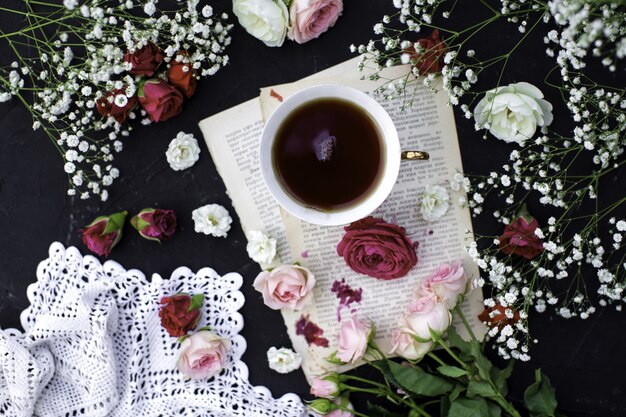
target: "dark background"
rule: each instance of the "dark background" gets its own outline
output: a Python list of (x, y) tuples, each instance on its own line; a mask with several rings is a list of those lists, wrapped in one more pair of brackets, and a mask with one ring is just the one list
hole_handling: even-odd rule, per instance
[[(232, 33), (233, 41), (229, 50), (230, 64), (212, 77), (200, 81), (196, 94), (185, 106), (183, 113), (175, 119), (147, 127), (139, 126), (124, 140), (125, 150), (113, 161), (123, 174), (110, 189), (110, 199), (104, 203), (94, 200), (84, 201), (66, 196), (67, 181), (62, 160), (46, 136), (32, 131), (30, 113), (15, 100), (0, 105), (0, 328), (19, 327), (19, 314), (28, 304), (25, 288), (36, 279), (35, 273), (38, 262), (47, 257), (48, 246), (54, 241), (76, 246), (86, 253), (78, 230), (98, 215), (124, 210), (134, 213), (145, 207), (173, 208), (178, 214), (179, 226), (175, 238), (160, 245), (142, 239), (127, 225), (123, 239), (110, 256), (127, 268), (137, 268), (149, 275), (156, 273), (166, 277), (178, 266), (185, 265), (193, 269), (210, 266), (222, 274), (233, 271), (243, 274), (246, 303), (242, 310), (245, 320), (244, 336), (249, 344), (244, 360), (249, 366), (251, 383), (268, 386), (276, 397), (290, 391), (306, 396), (308, 387), (300, 371), (283, 376), (269, 370), (265, 354), (270, 346), (290, 346), (280, 314), (265, 307), (251, 285), (260, 268), (248, 258), (245, 248), (246, 241), (236, 217), (227, 238), (208, 237), (194, 232), (190, 211), (205, 204), (216, 203), (224, 205), (235, 218), (235, 213), (196, 124), (204, 118), (256, 96), (260, 87), (293, 81), (351, 58), (348, 45), (363, 43), (374, 36), (371, 28), (386, 14), (393, 12), (392, 0), (346, 1), (344, 14), (333, 29), (316, 40), (303, 45), (288, 41), (280, 48), (268, 48), (236, 25)], [(626, 316), (611, 309), (601, 309), (587, 320), (563, 320), (550, 312), (531, 316), (531, 332), (539, 341), (531, 350), (532, 360), (528, 363), (517, 363), (511, 382), (512, 398), (518, 400), (531, 380), (534, 368), (539, 367), (549, 376), (556, 390), (560, 410), (568, 415), (589, 416), (626, 416)], [(459, 138), (466, 172), (483, 173), (496, 169), (507, 160), (511, 146), (491, 138), (485, 141), (473, 128), (473, 121), (466, 121), (455, 108)], [(550, 102), (559, 103), (559, 92), (542, 86), (543, 77), (552, 64), (545, 56), (542, 33), (532, 37), (512, 57), (501, 83), (528, 81), (541, 87)], [(190, 169), (178, 173), (170, 169), (164, 155), (168, 143), (180, 130), (193, 133), (202, 145), (201, 159)], [(504, 22), (477, 40), (487, 57), (493, 51), (504, 48), (519, 38), (513, 26), (503, 30)], [(477, 1), (459, 1), (460, 17), (468, 21), (483, 13)], [(499, 229), (487, 215), (474, 220), (474, 229), (485, 234), (497, 234)], [(555, 125), (567, 128), (567, 113), (557, 114)], [(10, 17), (0, 11), (0, 27), (7, 25)], [(213, 6), (230, 12), (230, 1)], [(533, 214), (545, 223), (545, 215), (538, 207)], [(496, 79), (483, 79), (485, 89), (492, 87)], [(0, 40), (0, 57), (9, 52)], [(616, 186), (624, 175), (615, 176)], [(488, 349), (490, 356), (498, 362), (496, 355)]]

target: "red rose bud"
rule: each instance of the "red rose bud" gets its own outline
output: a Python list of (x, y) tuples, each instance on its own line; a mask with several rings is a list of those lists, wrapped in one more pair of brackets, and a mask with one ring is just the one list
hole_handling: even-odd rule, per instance
[(139, 91), (139, 101), (142, 106), (148, 115), (149, 119), (154, 122), (164, 121), (179, 114), (182, 110), (183, 96), (178, 90), (163, 80), (157, 79), (150, 79), (140, 86)]
[(148, 44), (136, 50), (132, 54), (128, 50), (124, 56), (124, 61), (132, 64), (132, 67), (129, 72), (135, 75), (140, 75), (153, 76), (159, 66), (164, 58), (163, 54), (159, 47), (152, 43), (148, 43)]
[(80, 230), (82, 234), (82, 240), (89, 250), (101, 256), (107, 257), (112, 249), (119, 241), (121, 237), (125, 218), (127, 214), (126, 210), (110, 215), (97, 217), (94, 221), (84, 228)]
[(174, 234), (177, 226), (176, 215), (173, 210), (168, 210), (149, 208), (147, 208), (140, 211), (139, 214), (131, 218), (130, 223), (139, 233), (142, 237), (159, 242), (162, 240), (169, 240)]
[(408, 237), (404, 228), (398, 225), (386, 222), (382, 219), (370, 216), (349, 225), (345, 229), (346, 233), (337, 246), (337, 254), (343, 257), (347, 265), (356, 272), (380, 279), (388, 280), (403, 277), (417, 264), (418, 259), (415, 250), (418, 244), (412, 242)]
[(96, 103), (96, 108), (100, 115), (104, 117), (112, 116), (120, 125), (127, 119), (128, 115), (137, 104), (137, 96), (127, 97), (125, 93), (125, 89), (116, 89), (99, 98)]
[(170, 297), (164, 297), (160, 300), (161, 306), (159, 313), (162, 327), (167, 331), (170, 336), (175, 337), (183, 337), (190, 331), (194, 330), (200, 320), (201, 314), (200, 308), (201, 308), (204, 298), (203, 294), (196, 294), (192, 296), (185, 294), (177, 294)]
[(169, 84), (173, 85), (177, 88), (189, 99), (195, 92), (197, 84), (195, 76), (195, 72), (186, 51), (179, 51), (176, 56), (182, 56), (182, 60), (178, 61), (174, 58), (171, 62), (167, 74)]
[(414, 46), (404, 49), (403, 52), (409, 54), (411, 64), (418, 70), (420, 75), (440, 72), (444, 64), (443, 59), (447, 49), (447, 45), (440, 39), (438, 30), (436, 28), (429, 37), (420, 39), (415, 42), (415, 44), (419, 45), (419, 52)]
[(505, 227), (503, 234), (499, 237), (499, 247), (502, 252), (507, 255), (512, 254), (518, 255), (530, 260), (542, 253), (544, 249), (542, 240), (534, 233), (539, 226), (538, 221), (532, 217), (524, 204), (518, 213), (518, 217), (515, 220)]

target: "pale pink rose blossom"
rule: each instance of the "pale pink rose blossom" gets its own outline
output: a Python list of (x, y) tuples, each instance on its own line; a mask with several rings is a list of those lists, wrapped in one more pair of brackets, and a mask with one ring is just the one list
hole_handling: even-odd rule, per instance
[(300, 310), (306, 306), (311, 300), (312, 296), (312, 291), (316, 281), (314, 276), (308, 269), (298, 265), (283, 265), (274, 269), (270, 272), (266, 271), (261, 272), (256, 278), (253, 284), (254, 288), (262, 294), (265, 305), (275, 310), (285, 308), (291, 310)]
[(392, 333), (392, 341), (393, 345), (389, 353), (390, 354), (396, 354), (396, 355), (409, 360), (418, 360), (431, 350), (432, 346), (432, 342), (428, 342), (422, 343), (412, 338), (410, 334), (400, 329), (395, 329)]
[(318, 37), (334, 25), (341, 14), (343, 10), (343, 0), (293, 0), (290, 9), (290, 28), (288, 34), (289, 38), (301, 44)]
[(350, 320), (344, 321), (341, 325), (338, 341), (338, 345), (337, 358), (346, 363), (354, 363), (361, 358), (362, 358), (366, 351), (370, 336), (372, 332), (372, 328), (370, 323), (365, 323), (357, 318), (356, 316), (352, 316)]
[(466, 293), (468, 285), (468, 279), (460, 260), (458, 260), (449, 264), (445, 263), (441, 265), (421, 282), (421, 286), (417, 291), (418, 295), (426, 295), (433, 292), (439, 299), (445, 299), (450, 310), (454, 308), (458, 302), (459, 296)]
[(445, 301), (439, 301), (435, 294), (429, 294), (417, 299), (413, 300), (404, 316), (405, 323), (409, 333), (413, 332), (418, 338), (425, 340), (431, 340), (431, 335), (430, 331), (441, 334), (448, 328), (451, 322), (451, 315)]
[(201, 330), (184, 339), (180, 348), (177, 364), (178, 370), (186, 376), (192, 379), (196, 379), (209, 378), (219, 373), (224, 367), (226, 362), (229, 343), (226, 339), (220, 337), (211, 331), (205, 330)]
[(310, 392), (313, 396), (320, 397), (330, 399), (334, 399), (339, 394), (339, 390), (338, 383), (331, 377), (315, 377), (311, 385)]

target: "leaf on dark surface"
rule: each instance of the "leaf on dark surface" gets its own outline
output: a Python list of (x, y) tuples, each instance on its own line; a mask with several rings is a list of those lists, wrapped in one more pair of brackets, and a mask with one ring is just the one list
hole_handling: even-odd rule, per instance
[(471, 347), (470, 343), (466, 341), (460, 336), (458, 334), (453, 326), (450, 326), (447, 331), (447, 337), (448, 341), (451, 346), (456, 348), (463, 353), (467, 354), (471, 354)]
[(472, 398), (461, 397), (452, 403), (448, 413), (447, 417), (491, 417), (489, 411), (489, 407), (486, 400), (480, 397)]
[(454, 366), (446, 365), (442, 365), (437, 368), (437, 371), (441, 373), (441, 374), (445, 376), (454, 378), (458, 378), (462, 376), (467, 375), (467, 371), (461, 368)]
[(545, 416), (554, 417), (556, 412), (557, 402), (555, 395), (555, 391), (546, 375), (542, 373), (540, 369), (535, 370), (535, 382), (526, 389), (524, 393), (524, 400), (526, 408), (530, 411), (531, 415), (536, 416)]
[(367, 403), (368, 417), (406, 417), (402, 414), (394, 413), (379, 405), (374, 404), (368, 401)]
[(476, 341), (470, 342), (471, 350), (471, 354), (475, 361), (475, 365), (481, 378), (484, 380), (490, 380), (491, 376), (490, 372), (493, 366), (492, 364), (482, 352), (480, 344)]
[(514, 360), (510, 360), (505, 368), (501, 370), (496, 367), (492, 367), (491, 374), (492, 380), (495, 384), (500, 393), (505, 397), (508, 393), (508, 387), (506, 382), (512, 373), (515, 361)]
[(454, 386), (452, 383), (441, 377), (433, 375), (419, 368), (404, 366), (389, 360), (388, 366), (396, 381), (406, 390), (418, 395), (433, 397), (441, 395), (451, 390)]
[(477, 396), (487, 398), (495, 398), (497, 395), (497, 393), (492, 386), (488, 382), (482, 381), (470, 381), (467, 388), (467, 396), (471, 398)]
[(489, 414), (489, 417), (501, 417), (502, 413), (502, 410), (500, 406), (491, 402), (487, 402)]

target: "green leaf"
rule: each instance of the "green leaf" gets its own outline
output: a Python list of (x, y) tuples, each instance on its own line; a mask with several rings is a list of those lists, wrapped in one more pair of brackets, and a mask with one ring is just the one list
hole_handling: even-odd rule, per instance
[(512, 373), (515, 361), (514, 360), (510, 360), (506, 367), (501, 370), (495, 367), (492, 368), (491, 372), (491, 378), (494, 382), (497, 388), (504, 398), (508, 393), (508, 387), (506, 382)]
[(445, 379), (441, 377), (433, 375), (417, 367), (409, 367), (401, 365), (395, 362), (389, 361), (388, 364), (390, 370), (397, 382), (406, 390), (419, 395), (434, 397), (439, 396), (449, 391), (453, 388), (453, 384)]
[(103, 236), (112, 232), (121, 231), (124, 225), (124, 222), (127, 215), (127, 211), (123, 211), (121, 212), (115, 213), (109, 216), (108, 215), (108, 220), (107, 224), (105, 228), (101, 234)]
[(480, 397), (470, 398), (461, 397), (452, 403), (449, 411), (447, 417), (490, 417), (488, 404), (485, 399)]
[(449, 412), (451, 405), (451, 401), (455, 400), (444, 396), (441, 397), (440, 406), (440, 416), (447, 416)]
[(191, 302), (188, 311), (190, 311), (201, 308), (204, 300), (204, 294), (202, 293), (198, 293), (200, 294), (196, 294), (191, 297)]
[[(457, 383), (449, 395), (449, 400), (454, 402), (465, 389), (465, 386), (462, 384)], [(441, 414), (444, 415), (446, 414)]]
[(398, 388), (403, 388), (396, 379), (392, 373), (388, 364), (393, 362), (386, 359), (382, 359), (384, 360), (379, 360), (372, 363), (372, 365), (378, 368), (383, 374), (388, 381)]
[(404, 417), (404, 415), (396, 413), (391, 412), (385, 408), (379, 405), (373, 404), (367, 400), (367, 408), (369, 417)]
[(469, 354), (471, 353), (471, 347), (470, 343), (461, 338), (458, 334), (453, 326), (450, 326), (447, 331), (447, 338), (450, 345), (459, 349), (462, 353)]
[(492, 386), (488, 382), (482, 381), (470, 381), (467, 388), (467, 397), (473, 397), (478, 396), (488, 398), (495, 398), (498, 394)]
[(526, 389), (524, 393), (524, 400), (526, 408), (531, 412), (531, 414), (554, 417), (557, 405), (554, 388), (552, 387), (548, 378), (539, 368), (535, 372), (535, 382)]
[(488, 405), (489, 417), (501, 417), (502, 413), (502, 410), (500, 406), (491, 402), (488, 402), (487, 405)]
[(442, 365), (437, 368), (437, 371), (441, 373), (442, 375), (454, 378), (458, 378), (462, 376), (467, 375), (467, 371), (461, 368), (454, 366), (446, 365)]
[(471, 354), (475, 361), (475, 365), (481, 378), (484, 380), (490, 380), (491, 376), (490, 372), (493, 366), (491, 362), (486, 357), (482, 352), (480, 344), (474, 340), (470, 344), (470, 350)]

